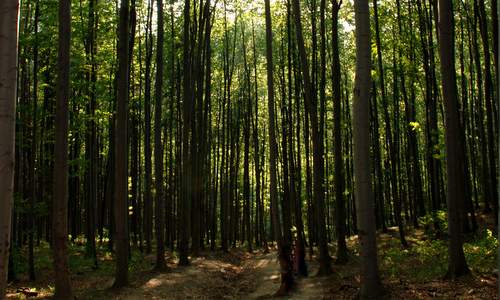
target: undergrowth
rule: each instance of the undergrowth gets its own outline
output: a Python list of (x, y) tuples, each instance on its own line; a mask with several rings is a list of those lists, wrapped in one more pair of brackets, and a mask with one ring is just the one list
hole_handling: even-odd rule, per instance
[[(408, 249), (402, 249), (397, 239), (392, 239), (388, 241), (389, 245), (385, 249), (380, 252), (381, 265), (381, 269), (384, 275), (388, 277), (397, 278), (403, 276), (421, 282), (439, 279), (446, 273), (448, 262), (448, 244), (447, 240), (437, 239), (415, 239), (410, 237), (411, 245)], [(473, 239), (464, 243), (464, 251), (467, 263), (474, 274), (492, 273), (496, 265), (498, 242), (497, 238), (492, 234), (491, 230), (487, 229), (479, 234)]]

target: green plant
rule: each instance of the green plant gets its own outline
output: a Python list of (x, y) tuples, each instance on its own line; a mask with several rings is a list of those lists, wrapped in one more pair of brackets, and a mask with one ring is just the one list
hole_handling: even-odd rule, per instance
[(479, 235), (472, 241), (464, 244), (464, 252), (469, 266), (473, 271), (483, 273), (491, 272), (496, 265), (497, 257), (497, 251), (499, 244), (497, 238), (493, 235), (492, 230), (486, 229), (483, 233)]
[(418, 219), (419, 223), (423, 226), (425, 233), (429, 235), (436, 233), (436, 225), (440, 231), (447, 231), (448, 226), (447, 219), (447, 212), (443, 210), (438, 210), (438, 211), (431, 213), (426, 214), (425, 216), (421, 217)]

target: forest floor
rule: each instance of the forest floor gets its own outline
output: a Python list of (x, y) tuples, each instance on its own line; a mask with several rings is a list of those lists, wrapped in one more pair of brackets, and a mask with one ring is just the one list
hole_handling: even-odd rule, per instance
[[(260, 250), (250, 253), (240, 249), (233, 249), (227, 253), (206, 251), (191, 260), (191, 265), (186, 267), (177, 267), (175, 257), (168, 257), (168, 271), (160, 273), (151, 270), (154, 265), (155, 255), (141, 255), (138, 251), (134, 251), (131, 259), (130, 276), (130, 286), (122, 289), (112, 289), (114, 264), (109, 253), (99, 257), (99, 269), (93, 269), (88, 259), (83, 257), (83, 253), (73, 249), (70, 265), (72, 269), (72, 280), (77, 299), (263, 299), (272, 298), (273, 293), (277, 291), (280, 283), (278, 263), (275, 250), (271, 249), (267, 253)], [(378, 237), (380, 269), (386, 293), (385, 299), (426, 299), (430, 298), (453, 299), (495, 299), (497, 280), (495, 266), (495, 255), (498, 244), (490, 232), (486, 231), (480, 237), (470, 238), (464, 246), (467, 260), (472, 271), (470, 275), (455, 281), (445, 281), (447, 245), (446, 241), (427, 238), (422, 229), (410, 232), (407, 237), (410, 247), (404, 250), (400, 245), (396, 228), (390, 228), (388, 233), (380, 233)], [(326, 277), (315, 277), (318, 267), (315, 256), (307, 258), (310, 277), (298, 278), (289, 299), (350, 299), (354, 298), (360, 285), (357, 237), (351, 237), (348, 241), (350, 252), (350, 262), (345, 265), (333, 265), (333, 275)], [(47, 253), (46, 261), (38, 262), (37, 266), (39, 277), (34, 283), (30, 283), (24, 278), (20, 277), (18, 281), (9, 285), (8, 292), (8, 299), (36, 299), (50, 298), (53, 292), (52, 273), (50, 266), (50, 257)], [(37, 249), (37, 258), (43, 257), (43, 249)], [(335, 253), (332, 247), (331, 254)]]

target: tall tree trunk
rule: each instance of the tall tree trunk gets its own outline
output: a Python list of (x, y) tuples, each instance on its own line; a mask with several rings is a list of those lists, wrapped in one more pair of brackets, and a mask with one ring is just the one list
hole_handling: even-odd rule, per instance
[[(301, 171), (300, 134), (300, 97), (297, 97), (299, 89), (297, 79), (294, 88), (292, 78), (296, 75), (295, 68), (295, 61), (292, 56), (295, 56), (295, 46), (292, 29), (292, 13), (290, 0), (287, 0), (286, 4), (287, 12), (287, 40), (288, 38), (287, 55), (288, 105), (287, 109), (288, 115), (286, 119), (289, 143), (288, 149), (290, 156), (289, 160), (290, 164), (289, 168), (290, 172), (290, 201), (293, 206), (294, 211), (296, 231), (296, 239), (294, 249), (294, 270), (300, 276), (308, 276), (308, 268), (305, 259), (305, 244), (304, 227), (302, 217), (301, 177)], [(296, 107), (295, 124), (293, 120), (294, 107), (292, 101), (295, 95)], [(297, 151), (294, 158), (295, 147), (294, 136), (296, 134)], [(296, 123), (296, 129), (295, 134), (293, 127)]]
[(119, 21), (118, 58), (117, 89), (117, 106), (115, 128), (115, 155), (114, 160), (115, 166), (114, 170), (115, 174), (114, 193), (115, 244), (116, 260), (115, 287), (122, 287), (128, 284), (128, 254), (129, 250), (128, 231), (128, 193), (127, 140), (128, 88), (128, 42), (129, 32), (128, 28), (129, 10), (129, 0), (121, 0)]
[(480, 1), (474, 0), (475, 12), (479, 18), (479, 25), (481, 36), (483, 43), (484, 62), (485, 86), (484, 85), (485, 99), (486, 121), (488, 149), (489, 177), (491, 181), (490, 191), (488, 197), (493, 204), (494, 208), (495, 218), (496, 223), (498, 223), (497, 217), (498, 205), (496, 191), (497, 193), (497, 183), (496, 150), (496, 143), (494, 131), (494, 117), (495, 107), (493, 104), (493, 81), (491, 71), (491, 55), (489, 43), (490, 43), (489, 38), (487, 22), (487, 18), (485, 10), (484, 1)]
[(29, 252), (28, 256), (29, 264), (29, 272), (30, 282), (35, 280), (34, 244), (35, 222), (35, 203), (37, 194), (36, 183), (36, 175), (37, 151), (37, 124), (38, 80), (38, 64), (39, 48), (38, 44), (39, 42), (38, 38), (39, 18), (39, 2), (36, 0), (35, 7), (34, 25), (35, 35), (35, 43), (33, 51), (33, 92), (32, 119), (31, 146), (30, 153), (31, 151), (30, 160), (30, 176), (29, 223)]
[[(129, 95), (129, 99), (133, 99), (129, 113), (130, 122), (128, 122), (129, 128), (129, 144), (131, 165), (129, 174), (131, 181), (130, 187), (129, 214), (131, 214), (129, 222), (132, 233), (132, 244), (136, 246), (138, 245), (138, 218), (140, 212), (138, 203), (139, 199), (138, 195), (139, 177), (138, 171), (139, 167), (138, 146), (138, 127), (139, 127), (137, 115), (138, 115), (138, 106), (135, 102), (139, 100), (134, 100), (136, 92), (136, 90), (141, 90), (142, 76), (139, 80), (139, 89), (136, 89), (130, 80), (128, 85)], [(134, 47), (137, 21), (136, 0), (131, 0), (130, 6), (129, 23), (129, 73), (129, 78), (134, 72), (133, 58), (134, 54)], [(142, 65), (139, 62), (139, 71)], [(137, 98), (140, 98), (140, 92)]]
[[(412, 178), (415, 180), (411, 186), (410, 197), (415, 203), (415, 207), (418, 208), (415, 216), (421, 217), (425, 215), (426, 210), (424, 204), (421, 172), (420, 161), (418, 151), (418, 142), (417, 135), (414, 129), (411, 125), (411, 122), (416, 122), (415, 94), (414, 87), (415, 78), (414, 72), (410, 72), (409, 78), (410, 78), (410, 95), (409, 99), (406, 91), (405, 72), (401, 70), (401, 83), (403, 98), (405, 105), (405, 113), (407, 132), (407, 151), (409, 155), (409, 171), (411, 175), (408, 179)], [(410, 45), (411, 51), (409, 60), (414, 61), (415, 51), (413, 40), (411, 40)], [(398, 31), (400, 38), (404, 35), (402, 27), (401, 17), (398, 17)], [(400, 16), (400, 0), (396, 0), (397, 6), (398, 16)], [(401, 45), (400, 47), (398, 56), (401, 63)], [(413, 35), (413, 28), (410, 24), (410, 31)], [(417, 223), (417, 219), (415, 218), (414, 222)]]
[(453, 10), (451, 1), (445, 0), (439, 0), (439, 15), (440, 19), (439, 30), (439, 45), (441, 64), (443, 99), (445, 107), (445, 128), (447, 167), (447, 198), (448, 212), (449, 254), (448, 277), (455, 278), (469, 273), (463, 250), (463, 242), (461, 220), (461, 214), (465, 200), (465, 196), (464, 157), (463, 148), (460, 143), (460, 127), (458, 101), (458, 96), (456, 83), (455, 62), (455, 50), (454, 31)]
[(288, 294), (293, 284), (292, 266), (290, 259), (290, 245), (284, 244), (278, 210), (277, 171), (276, 162), (278, 158), (278, 148), (276, 138), (275, 122), (274, 83), (273, 75), (274, 73), (272, 43), (273, 39), (272, 34), (272, 24), (270, 4), (269, 0), (265, 0), (266, 37), (266, 51), (267, 73), (268, 97), (268, 112), (269, 118), (268, 122), (269, 136), (269, 147), (270, 189), (271, 211), (271, 216), (273, 221), (274, 237), (277, 242), (281, 276), (281, 282), (280, 287), (275, 295), (280, 296)]
[(360, 252), (361, 260), (362, 285), (359, 296), (363, 299), (381, 296), (382, 288), (378, 270), (376, 237), (373, 198), (370, 174), (369, 111), (369, 106), (371, 79), (371, 67), (370, 20), (368, 0), (358, 0), (354, 2), (355, 14), (356, 36), (356, 68), (353, 110), (354, 171), (355, 183), (355, 194), (357, 213), (358, 234), (361, 246)]
[[(500, 40), (498, 37), (498, 33), (500, 30), (500, 19), (498, 18), (498, 14), (500, 11), (500, 3), (495, 0), (494, 3), (498, 5), (492, 8), (497, 11), (497, 14), (493, 14), (496, 18), (493, 19), (498, 22), (493, 24), (494, 27), (496, 27), (495, 38), (495, 49), (496, 53), (495, 54), (496, 60), (497, 90), (497, 106), (500, 98), (500, 80), (499, 76), (500, 66), (498, 65), (498, 61), (499, 57), (498, 48), (500, 48)], [(500, 279), (497, 282), (497, 288), (498, 292), (497, 297), (500, 298)], [(496, 191), (497, 201), (500, 201), (500, 189)], [(497, 257), (500, 257), (500, 246), (497, 250)], [(497, 238), (500, 239), (500, 230), (497, 230)], [(500, 209), (497, 213), (497, 219), (500, 219)], [(500, 161), (500, 146), (497, 154), (499, 159)], [(497, 264), (497, 269), (500, 269), (500, 259)], [(0, 289), (0, 296), (1, 294), (1, 287)], [(497, 142), (500, 142), (498, 139)], [(1, 273), (1, 266), (0, 271)], [(0, 284), (1, 286), (1, 279)], [(1, 260), (1, 254), (0, 257)], [(1, 247), (0, 250), (1, 252)]]
[(245, 73), (245, 90), (246, 94), (244, 97), (245, 104), (244, 121), (244, 162), (243, 196), (244, 200), (243, 221), (243, 242), (246, 238), (248, 250), (251, 251), (252, 247), (252, 239), (250, 221), (250, 216), (251, 212), (250, 205), (251, 201), (250, 196), (250, 150), (251, 112), (252, 108), (251, 101), (251, 93), (252, 87), (250, 81), (251, 73), (247, 61), (247, 52), (245, 34), (245, 30), (243, 27), (242, 32), (242, 44)]
[[(474, 55), (477, 81), (477, 114), (477, 127), (481, 161), (481, 174), (480, 181), (483, 193), (484, 207), (484, 212), (491, 212), (491, 206), (490, 204), (492, 200), (491, 179), (489, 173), (487, 139), (487, 134), (484, 125), (484, 110), (483, 105), (484, 101), (483, 84), (483, 71), (481, 68), (481, 58), (477, 30), (479, 19), (478, 13), (475, 13), (474, 16), (472, 30), (469, 34), (472, 35), (472, 46)], [(477, 10), (477, 5), (475, 5), (475, 10)], [(472, 60), (470, 64), (473, 64)]]
[(339, 46), (339, 35), (338, 31), (339, 21), (339, 12), (342, 2), (341, 0), (332, 0), (333, 7), (332, 40), (333, 57), (332, 72), (333, 93), (334, 133), (334, 183), (336, 206), (336, 222), (337, 244), (337, 258), (336, 262), (341, 264), (346, 262), (348, 258), (346, 240), (345, 242), (346, 230), (345, 226), (346, 218), (346, 212), (344, 194), (344, 170), (342, 148), (342, 117), (341, 104), (342, 100), (341, 91), (341, 78)]
[(163, 168), (163, 148), (161, 136), (162, 130), (162, 113), (163, 91), (163, 72), (164, 24), (163, 0), (157, 0), (157, 38), (156, 61), (155, 99), (155, 113), (154, 117), (155, 121), (154, 142), (155, 180), (155, 218), (156, 248), (156, 262), (155, 269), (162, 270), (166, 268), (164, 243), (165, 229), (165, 201), (163, 193), (164, 191)]
[(147, 22), (146, 29), (146, 36), (145, 81), (144, 115), (145, 126), (144, 129), (144, 154), (145, 164), (144, 175), (145, 179), (144, 186), (144, 223), (143, 227), (146, 246), (146, 253), (151, 253), (152, 249), (151, 241), (152, 237), (153, 208), (152, 199), (152, 194), (151, 190), (152, 186), (152, 181), (151, 174), (152, 176), (151, 147), (151, 72), (152, 50), (153, 41), (152, 36), (152, 0), (148, 0)]
[(55, 281), (55, 293), (54, 297), (57, 299), (68, 299), (72, 298), (72, 289), (69, 274), (67, 242), (67, 220), (68, 186), (68, 125), (69, 113), (68, 109), (70, 89), (70, 50), (71, 28), (71, 11), (70, 0), (59, 0), (59, 38), (57, 96), (57, 103), (55, 121), (55, 129), (54, 178), (53, 223), (53, 241)]
[(193, 96), (191, 76), (190, 21), (191, 17), (190, 10), (190, 4), (191, 0), (185, 0), (184, 14), (183, 51), (183, 93), (184, 93), (182, 114), (183, 118), (182, 139), (182, 168), (183, 172), (182, 177), (182, 193), (180, 201), (180, 218), (181, 224), (180, 231), (179, 254), (179, 265), (189, 265), (188, 257), (190, 229), (190, 207), (192, 192), (191, 194), (192, 183), (190, 147), (191, 123), (191, 109), (193, 104), (192, 100)]
[(13, 204), (14, 165), (15, 149), (15, 109), (17, 90), (18, 20), (19, 12), (19, 0), (5, 0), (0, 3), (0, 36), (2, 36), (2, 42), (0, 45), (0, 137), (0, 153), (3, 153), (0, 162), (0, 298), (4, 298), (7, 281), (11, 228), (11, 216)]
[(85, 52), (87, 63), (92, 65), (85, 75), (88, 87), (89, 101), (87, 105), (87, 112), (91, 117), (87, 122), (87, 132), (85, 150), (85, 154), (88, 165), (85, 178), (85, 192), (86, 230), (87, 243), (86, 248), (87, 255), (93, 259), (95, 268), (97, 265), (97, 258), (95, 238), (96, 220), (97, 186), (97, 158), (96, 154), (97, 143), (95, 115), (96, 105), (96, 93), (95, 88), (96, 74), (94, 57), (95, 51), (95, 10), (96, 0), (89, 0), (89, 7), (88, 24), (87, 28), (88, 34), (86, 41)]
[(256, 223), (255, 229), (256, 227), (255, 233), (256, 243), (261, 246), (265, 236), (261, 235), (261, 231), (263, 230), (263, 216), (260, 211), (263, 207), (261, 196), (261, 177), (261, 173), (260, 163), (261, 163), (259, 147), (258, 120), (258, 107), (259, 102), (257, 68), (257, 61), (256, 48), (255, 33), (254, 24), (252, 24), (252, 42), (254, 81), (254, 113), (256, 118), (252, 119), (253, 125), (254, 158), (255, 178), (256, 178), (255, 191), (256, 213), (255, 223)]
[(292, 0), (292, 7), (295, 24), (295, 29), (299, 53), (299, 60), (301, 67), (301, 72), (303, 79), (305, 93), (304, 98), (306, 111), (309, 115), (311, 120), (313, 147), (314, 176), (313, 180), (314, 192), (315, 216), (317, 223), (318, 237), (318, 241), (320, 268), (318, 272), (319, 275), (327, 275), (331, 273), (331, 258), (328, 251), (324, 213), (325, 209), (324, 200), (324, 169), (323, 144), (322, 131), (319, 127), (320, 123), (318, 119), (317, 102), (313, 95), (313, 88), (309, 73), (309, 68), (302, 30), (300, 6), (299, 0)]
[(399, 228), (400, 240), (403, 247), (408, 247), (405, 236), (403, 222), (401, 218), (401, 200), (398, 194), (398, 182), (396, 164), (397, 159), (395, 151), (396, 151), (394, 141), (397, 137), (396, 135), (393, 140), (391, 126), (391, 122), (386, 92), (383, 63), (381, 42), (379, 28), (378, 5), (377, 0), (373, 0), (376, 44), (377, 50), (378, 66), (380, 81), (381, 99), (384, 113), (385, 133), (386, 144), (390, 162), (391, 172), (390, 178), (391, 184), (390, 184), (392, 195), (392, 200), (394, 203), (394, 211), (396, 222)]
[[(439, 153), (436, 153), (436, 146), (439, 143), (437, 134), (437, 116), (436, 99), (437, 95), (434, 91), (433, 66), (434, 57), (434, 52), (431, 48), (432, 40), (428, 38), (428, 31), (432, 31), (432, 23), (428, 24), (425, 16), (427, 13), (422, 6), (421, 0), (417, 0), (416, 2), (419, 19), (420, 39), (422, 49), (423, 63), (425, 78), (426, 130), (426, 153), (428, 176), (428, 186), (432, 207), (432, 213), (435, 220), (436, 213), (441, 207), (441, 187), (439, 178), (440, 176), (440, 170)], [(433, 223), (438, 234), (441, 229), (438, 222), (436, 221)]]

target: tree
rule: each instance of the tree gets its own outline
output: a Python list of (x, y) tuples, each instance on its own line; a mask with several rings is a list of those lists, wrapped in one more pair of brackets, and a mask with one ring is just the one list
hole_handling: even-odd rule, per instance
[(151, 191), (152, 183), (151, 175), (152, 171), (151, 162), (151, 68), (153, 40), (152, 37), (152, 0), (148, 0), (146, 32), (145, 44), (146, 48), (145, 69), (145, 85), (144, 108), (144, 117), (145, 121), (144, 134), (144, 161), (145, 166), (144, 175), (145, 179), (144, 196), (144, 228), (143, 230), (146, 242), (146, 252), (150, 254), (152, 250), (151, 244), (153, 213), (152, 195)]
[(155, 130), (154, 134), (155, 178), (155, 185), (156, 189), (155, 200), (155, 225), (157, 246), (156, 253), (156, 264), (155, 268), (158, 270), (164, 270), (166, 266), (164, 250), (165, 218), (165, 201), (163, 193), (164, 189), (163, 170), (163, 149), (161, 137), (162, 121), (163, 82), (163, 49), (164, 35), (163, 0), (157, 0), (157, 41), (156, 64), (155, 97)]
[(356, 68), (353, 110), (354, 175), (355, 181), (354, 191), (356, 200), (358, 235), (361, 247), (360, 251), (361, 263), (362, 284), (359, 295), (362, 299), (381, 296), (382, 286), (380, 280), (377, 259), (377, 253), (374, 208), (370, 171), (369, 105), (371, 81), (371, 67), (370, 20), (368, 0), (358, 0), (354, 2), (355, 14), (356, 38)]
[(69, 274), (67, 242), (67, 214), (68, 192), (68, 122), (69, 114), (68, 110), (70, 86), (70, 51), (71, 25), (70, 0), (59, 0), (59, 39), (57, 97), (57, 102), (55, 124), (55, 151), (54, 174), (53, 229), (54, 240), (53, 241), (55, 281), (55, 299), (68, 299), (72, 298), (72, 292)]
[(0, 153), (2, 153), (0, 161), (0, 299), (4, 298), (7, 281), (8, 266), (10, 245), (11, 223), (11, 214), (13, 206), (13, 202), (15, 130), (15, 118), (17, 87), (17, 66), (18, 44), (18, 30), (19, 0), (7, 0), (0, 3), (0, 117)]
[(114, 200), (115, 232), (116, 269), (114, 287), (122, 287), (128, 284), (128, 252), (129, 248), (128, 235), (128, 198), (127, 145), (128, 135), (127, 137), (128, 87), (128, 44), (129, 32), (128, 28), (129, 10), (129, 0), (121, 0), (118, 30), (119, 34), (118, 39), (118, 46), (117, 50), (118, 60), (117, 87), (117, 105), (115, 129), (115, 167)]
[(342, 2), (341, 0), (332, 0), (333, 10), (332, 39), (333, 57), (332, 72), (333, 94), (334, 124), (334, 166), (335, 172), (334, 183), (336, 206), (336, 222), (337, 244), (337, 263), (344, 263), (348, 260), (347, 248), (345, 238), (346, 234), (345, 230), (346, 214), (344, 194), (344, 170), (342, 150), (342, 136), (341, 129), (342, 123), (341, 100), (341, 79), (339, 45), (338, 22), (339, 12)]
[[(396, 163), (397, 159), (395, 144), (393, 141), (391, 126), (391, 122), (386, 94), (386, 87), (384, 79), (384, 73), (382, 51), (379, 27), (378, 7), (377, 0), (373, 0), (376, 44), (377, 50), (378, 66), (380, 81), (381, 97), (384, 115), (385, 131), (385, 138), (387, 142), (387, 151), (389, 154), (390, 165), (391, 169), (390, 184), (392, 188), (392, 199), (394, 203), (394, 212), (396, 221), (399, 229), (400, 239), (402, 246), (406, 248), (408, 245), (405, 238), (403, 222), (401, 218), (401, 200), (398, 194), (398, 183)], [(374, 102), (376, 106), (376, 101), (374, 101)]]
[(193, 94), (191, 82), (191, 58), (190, 35), (190, 4), (191, 0), (185, 0), (184, 14), (183, 51), (183, 92), (184, 94), (182, 110), (183, 121), (182, 128), (182, 193), (179, 206), (181, 225), (180, 229), (179, 254), (179, 265), (184, 266), (189, 264), (188, 253), (189, 249), (190, 219), (191, 186), (192, 182), (191, 173), (191, 168), (190, 145), (189, 145), (191, 129), (192, 109), (192, 102)]
[(95, 267), (97, 267), (97, 255), (95, 238), (96, 222), (95, 217), (97, 214), (96, 202), (97, 204), (97, 143), (97, 127), (95, 118), (96, 102), (96, 65), (95, 61), (96, 47), (95, 43), (96, 35), (95, 29), (97, 16), (96, 18), (95, 0), (89, 0), (88, 32), (86, 40), (85, 54), (89, 65), (91, 66), (85, 75), (88, 87), (89, 101), (87, 105), (87, 112), (90, 116), (87, 125), (85, 156), (89, 166), (86, 170), (85, 183), (85, 203), (86, 219), (87, 255), (93, 259)]
[(323, 155), (324, 150), (323, 139), (321, 124), (318, 119), (317, 102), (313, 94), (313, 87), (309, 72), (309, 68), (302, 30), (300, 5), (299, 0), (292, 0), (292, 9), (294, 17), (295, 29), (299, 53), (300, 70), (303, 78), (304, 90), (304, 103), (306, 111), (310, 118), (312, 130), (313, 152), (314, 173), (313, 175), (314, 197), (314, 218), (316, 218), (318, 234), (318, 246), (320, 254), (319, 256), (320, 268), (317, 275), (327, 275), (331, 273), (331, 258), (328, 252), (327, 237), (324, 212), (325, 211), (324, 198), (324, 159)]
[[(494, 23), (493, 25), (496, 29), (495, 31), (494, 29), (496, 40), (495, 46), (496, 52), (496, 58), (497, 66), (496, 64), (497, 76), (497, 99), (500, 98), (500, 79), (498, 79), (499, 74), (500, 66), (498, 66), (498, 61), (499, 57), (498, 48), (500, 48), (500, 39), (498, 39), (498, 33), (500, 30), (500, 20), (497, 15), (497, 14), (494, 14), (498, 20), (498, 24)], [(497, 11), (497, 13), (500, 12), (500, 2), (498, 2), (496, 7), (491, 8)], [(496, 191), (498, 204), (500, 204), (500, 189)], [(497, 294), (500, 299), (500, 279), (497, 283), (498, 294)], [(497, 251), (497, 257), (500, 257), (500, 246)], [(498, 237), (497, 237), (500, 241), (500, 231), (499, 229), (497, 233)], [(500, 160), (500, 150), (499, 148), (498, 156), (499, 162)], [(497, 216), (498, 220), (500, 216), (500, 209)], [(499, 260), (497, 268), (500, 266), (500, 260)], [(0, 290), (0, 296), (1, 294), (1, 288)], [(0, 283), (1, 285), (1, 280)]]
[(464, 173), (465, 167), (463, 159), (466, 156), (461, 152), (463, 149), (460, 143), (460, 126), (458, 102), (458, 95), (456, 82), (455, 59), (455, 44), (454, 31), (453, 8), (451, 1), (439, 0), (439, 13), (440, 20), (439, 29), (439, 49), (441, 64), (443, 99), (445, 110), (445, 131), (447, 163), (447, 194), (448, 218), (448, 226), (449, 242), (448, 247), (449, 255), (447, 276), (452, 279), (469, 273), (463, 250), (463, 243), (461, 215), (465, 201), (465, 180)]
[[(36, 166), (37, 154), (37, 107), (38, 97), (37, 93), (33, 93), (32, 118), (31, 133), (30, 166), (29, 174), (30, 180), (30, 201), (29, 234), (29, 244), (28, 249), (29, 271), (29, 276), (31, 281), (35, 281), (34, 245), (35, 223), (35, 218), (34, 213), (37, 194)], [(39, 48), (39, 42), (38, 38), (39, 34), (39, 17), (40, 13), (38, 0), (35, 4), (34, 30), (35, 32), (35, 43), (33, 51), (33, 89), (37, 90), (38, 86)]]
[(280, 217), (278, 211), (277, 171), (276, 163), (278, 155), (278, 149), (276, 137), (275, 123), (274, 82), (274, 72), (272, 43), (273, 39), (271, 12), (269, 0), (265, 0), (266, 46), (267, 78), (268, 94), (268, 112), (269, 120), (268, 124), (269, 136), (269, 152), (270, 186), (271, 215), (274, 232), (274, 237), (278, 246), (278, 255), (281, 271), (281, 282), (279, 290), (276, 292), (276, 296), (282, 296), (287, 294), (291, 288), (293, 283), (292, 266), (290, 260), (290, 245), (285, 245), (282, 234)]
[(486, 139), (488, 143), (489, 173), (488, 177), (491, 180), (489, 193), (487, 194), (487, 199), (491, 199), (493, 203), (496, 223), (498, 223), (497, 215), (498, 213), (498, 201), (496, 200), (497, 184), (498, 179), (497, 176), (495, 152), (494, 117), (495, 106), (492, 103), (493, 94), (494, 92), (492, 87), (493, 81), (491, 71), (491, 62), (489, 42), (489, 38), (484, 1), (480, 1), (474, 0), (474, 10), (479, 20), (479, 25), (481, 36), (483, 43), (485, 84), (484, 89), (484, 93), (486, 116), (487, 132)]

